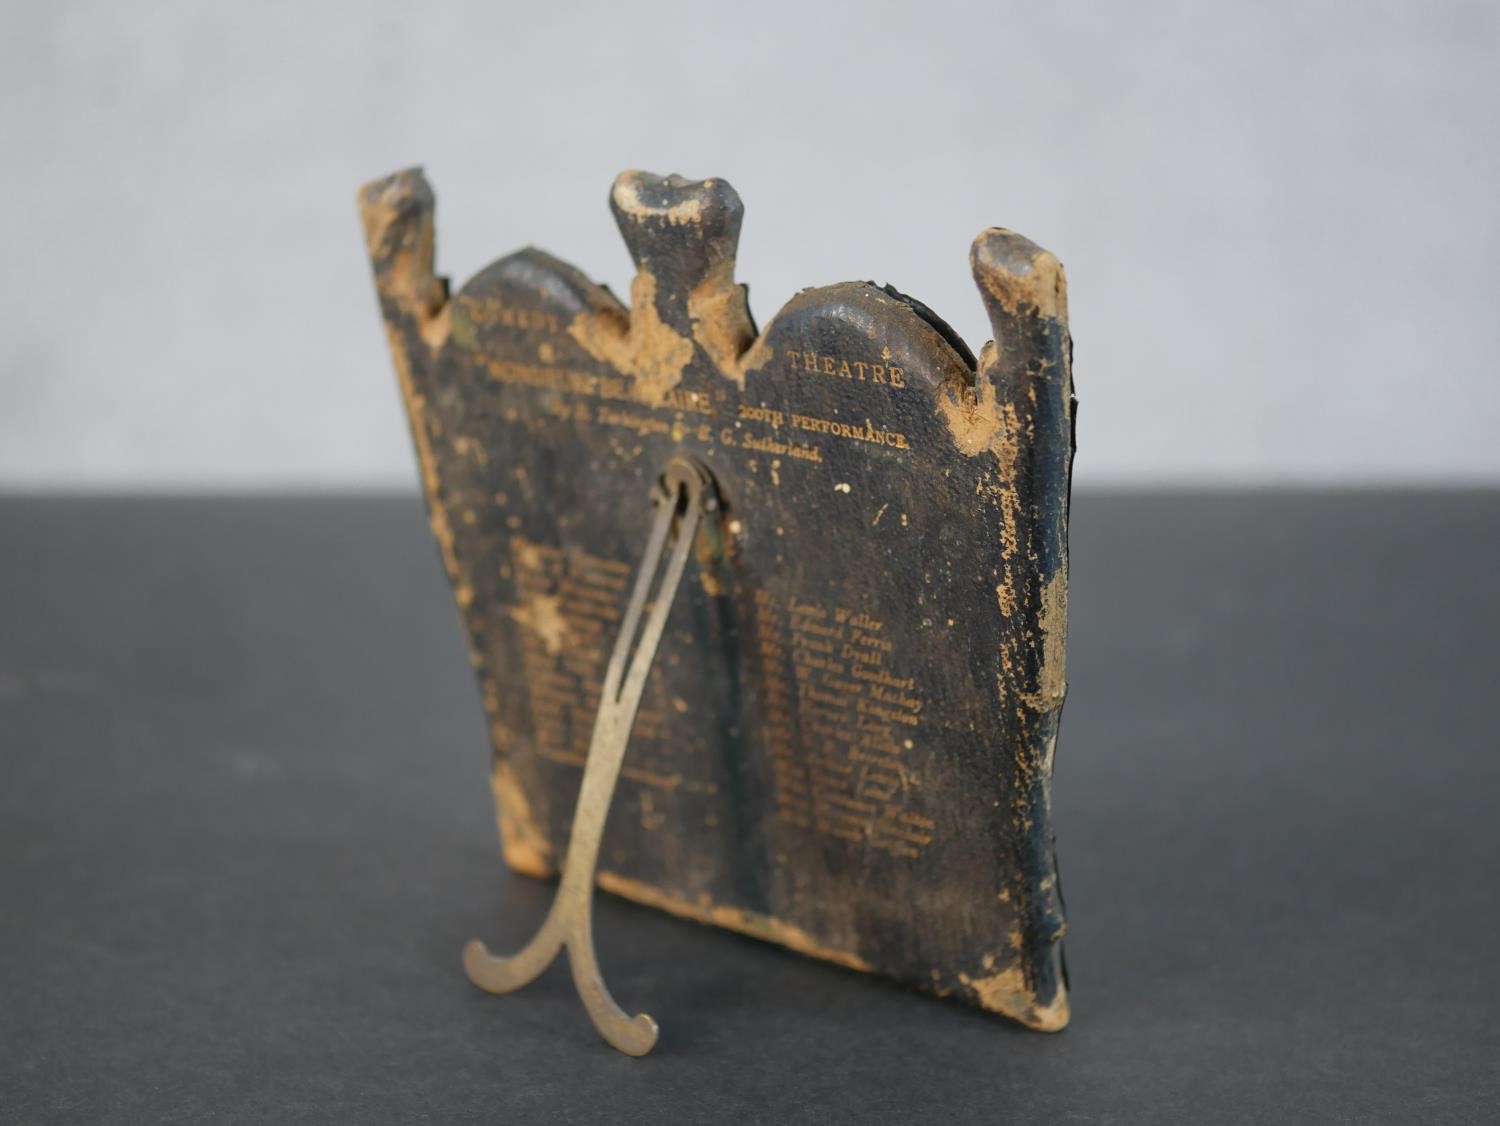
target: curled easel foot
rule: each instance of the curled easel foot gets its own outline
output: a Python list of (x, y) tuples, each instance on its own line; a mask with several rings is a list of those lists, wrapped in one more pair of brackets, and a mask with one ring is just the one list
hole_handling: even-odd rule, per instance
[[(654, 1018), (644, 1012), (631, 1016), (625, 1013), (613, 999), (591, 959), (586, 971), (569, 947), (576, 988), (594, 1025), (606, 1042), (626, 1055), (642, 1056), (650, 1052), (657, 1042), (659, 1028)], [(517, 955), (506, 957), (491, 954), (481, 940), (471, 939), (463, 950), (463, 963), (466, 975), (473, 984), (491, 993), (502, 994), (515, 991), (535, 980), (553, 961), (563, 944), (559, 943), (544, 951), (535, 940)]]
[[(598, 1032), (612, 1047), (633, 1057), (648, 1054), (658, 1041), (658, 1027), (651, 1015), (626, 1015), (610, 994), (599, 971), (592, 933), (592, 898), (594, 873), (605, 822), (645, 684), (681, 581), (701, 514), (716, 505), (707, 471), (680, 456), (669, 463), (652, 498), (656, 510), (643, 559), (605, 676), (561, 881), (547, 920), (526, 947), (513, 956), (495, 956), (476, 938), (463, 951), (464, 971), (473, 985), (492, 993), (511, 993), (536, 979), (566, 947), (576, 989)], [(643, 629), (641, 619), (660, 570), (660, 585)]]

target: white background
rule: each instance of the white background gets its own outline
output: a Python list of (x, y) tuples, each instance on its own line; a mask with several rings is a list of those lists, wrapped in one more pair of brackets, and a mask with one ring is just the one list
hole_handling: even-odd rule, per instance
[(498, 255), (534, 242), (626, 293), (629, 265), (605, 205), (613, 174), (628, 167), (730, 179), (747, 203), (740, 271), (761, 324), (799, 287), (848, 279), (888, 281), (927, 302), (977, 345), (987, 333), (965, 264), (970, 239), (986, 225), (1012, 226), (1056, 252), (1069, 270), (1080, 398), (1080, 484), (1500, 482), (1500, 236), (1500, 5), (1490, 2), (1026, 3), (675, 3), (647, 0), (606, 3), (49, 3), (5, 2), (0, 57), (0, 488), (415, 488), (403, 420), (371, 293), (353, 199), (361, 181), (422, 163), (437, 188), (440, 268), (460, 281)]

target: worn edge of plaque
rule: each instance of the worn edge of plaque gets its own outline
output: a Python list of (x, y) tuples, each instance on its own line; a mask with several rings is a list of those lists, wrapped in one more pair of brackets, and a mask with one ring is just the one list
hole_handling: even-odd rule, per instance
[[(999, 469), (1002, 499), (1001, 554), (1007, 565), (996, 593), (1003, 617), (1014, 623), (1029, 620), (1018, 607), (1033, 606), (1036, 630), (1013, 629), (1003, 642), (1000, 705), (1016, 707), (1026, 727), (1045, 733), (1032, 760), (1017, 755), (1017, 771), (1048, 812), (1058, 718), (1066, 695), (1067, 529), (1076, 414), (1064, 268), (1055, 256), (1013, 231), (989, 227), (973, 241), (969, 262), (994, 334), (979, 352), (971, 385), (936, 397), (956, 447), (967, 456), (992, 455)], [(437, 461), (429, 436), (430, 409), (415, 374), (436, 363), (452, 332), (449, 280), (435, 271), (435, 196), (420, 168), (410, 168), (362, 186), (358, 202), (382, 317), (411, 432), (431, 529), (460, 611), (473, 599), (455, 552)], [(746, 373), (770, 359), (766, 342), (778, 316), (796, 304), (795, 297), (756, 334), (743, 287), (733, 279), (737, 225), (721, 262), (688, 297), (694, 326), (689, 338), (663, 322), (655, 311), (656, 278), (642, 265), (632, 281), (629, 308), (580, 273), (600, 301), (577, 315), (567, 331), (598, 359), (636, 377), (642, 402), (666, 389), (667, 381), (687, 365), (673, 360), (698, 344), (724, 377), (742, 384)], [(600, 868), (596, 883), (604, 890), (675, 915), (739, 932), (851, 969), (870, 971), (876, 968), (851, 951), (830, 947), (791, 922), (736, 906), (683, 898), (636, 879)], [(1043, 1002), (1016, 965), (989, 976), (959, 975), (974, 1004), (1045, 1032), (1063, 1029), (1070, 1017), (1066, 970), (1060, 954), (1066, 926), (1060, 918), (1050, 945), (1059, 968), (1055, 995)], [(503, 756), (494, 753), (491, 777), (504, 860), (516, 872), (541, 878), (558, 875), (551, 846), (531, 819), (527, 798)], [(1058, 396), (1067, 431), (1065, 447), (1030, 436), (1026, 414), (1034, 413), (1039, 392)], [(628, 171), (617, 178), (611, 197), (618, 214), (644, 214), (641, 186), (660, 179)], [(1040, 536), (1056, 537), (1047, 550), (1058, 566), (1043, 583), (1027, 569)], [(701, 223), (697, 209), (685, 206), (668, 217), (673, 225)], [(1060, 459), (1050, 478), (1043, 458)], [(1055, 845), (1047, 852), (1055, 881)], [(1060, 474), (1062, 488), (1046, 488)], [(700, 187), (729, 186), (709, 179)]]

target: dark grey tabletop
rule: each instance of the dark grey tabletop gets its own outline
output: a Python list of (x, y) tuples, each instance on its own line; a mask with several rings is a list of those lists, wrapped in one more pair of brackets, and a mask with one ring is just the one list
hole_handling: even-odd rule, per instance
[(1500, 619), (1500, 494), (1084, 496), (1075, 503), (1070, 686), (1054, 786), (1075, 1020), (1064, 1034), (1046, 1035), (601, 895), (597, 909), (601, 961), (619, 1000), (662, 1021), (661, 1046), (644, 1061), (618, 1056), (595, 1037), (560, 966), (519, 995), (491, 998), (466, 984), (457, 957), (471, 935), (518, 948), (541, 919), (552, 888), (503, 871), (490, 807), (485, 728), (436, 556), (417, 499), (0, 499), (0, 1120), (7, 1123), (910, 1122), (1494, 1122), (1500, 1119)]

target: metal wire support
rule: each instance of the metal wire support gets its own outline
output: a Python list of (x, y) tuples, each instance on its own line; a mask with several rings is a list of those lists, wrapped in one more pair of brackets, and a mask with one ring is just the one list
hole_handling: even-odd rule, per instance
[[(604, 680), (558, 891), (543, 926), (524, 949), (509, 958), (492, 955), (478, 938), (470, 941), (462, 952), (465, 971), (472, 984), (492, 993), (509, 993), (536, 979), (566, 946), (575, 984), (588, 1014), (604, 1040), (624, 1054), (640, 1056), (650, 1052), (658, 1039), (658, 1025), (649, 1014), (626, 1015), (609, 993), (598, 967), (592, 929), (592, 898), (595, 870), (605, 824), (637, 711), (704, 510), (718, 507), (708, 472), (687, 458), (673, 457), (652, 492), (655, 513), (646, 548)], [(648, 598), (661, 576), (654, 599)]]

